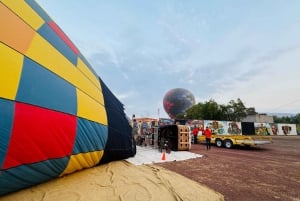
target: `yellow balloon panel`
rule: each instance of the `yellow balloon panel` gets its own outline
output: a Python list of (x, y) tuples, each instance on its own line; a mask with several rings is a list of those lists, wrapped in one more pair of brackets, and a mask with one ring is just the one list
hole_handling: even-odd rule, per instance
[(0, 44), (0, 53), (1, 57), (0, 62), (0, 97), (7, 98), (5, 99), (15, 100), (16, 95), (22, 71), (23, 61), (23, 55), (22, 55), (14, 50), (5, 45), (1, 43)]
[(96, 152), (82, 153), (75, 155), (73, 155), (71, 156), (67, 166), (64, 171), (60, 176), (61, 176), (80, 170), (86, 168), (92, 167), (98, 164), (103, 155), (103, 151), (94, 151)]
[(107, 117), (105, 107), (97, 102), (95, 100), (88, 96), (84, 93), (79, 90), (77, 90), (77, 112), (77, 116), (84, 118), (100, 123), (104, 125), (107, 125)]
[(96, 77), (94, 73), (91, 72), (91, 71), (84, 63), (80, 58), (81, 57), (78, 57), (77, 64), (78, 69), (84, 74), (88, 77), (88, 80), (89, 78), (94, 85), (95, 83), (95, 87), (96, 85), (98, 89), (101, 89), (100, 83), (98, 78)]

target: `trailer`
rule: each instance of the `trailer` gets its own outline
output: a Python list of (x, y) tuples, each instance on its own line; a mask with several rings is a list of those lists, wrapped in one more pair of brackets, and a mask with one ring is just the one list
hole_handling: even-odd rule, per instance
[[(217, 135), (213, 134), (211, 139), (211, 143), (216, 145), (218, 147), (224, 147), (229, 149), (233, 147), (234, 146), (254, 146), (258, 145), (269, 144), (273, 143), (272, 139), (270, 136), (260, 135), (225, 135), (227, 134), (221, 135)], [(205, 143), (205, 136), (203, 135), (199, 135), (197, 138), (198, 142), (201, 143)]]

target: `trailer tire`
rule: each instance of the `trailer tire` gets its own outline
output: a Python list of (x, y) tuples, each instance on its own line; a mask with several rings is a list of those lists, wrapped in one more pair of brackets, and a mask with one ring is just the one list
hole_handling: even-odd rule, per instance
[(231, 140), (225, 140), (224, 144), (226, 148), (230, 149), (231, 147), (232, 149), (233, 144)]
[(222, 147), (223, 145), (223, 143), (221, 139), (217, 139), (216, 138), (215, 143), (217, 147)]

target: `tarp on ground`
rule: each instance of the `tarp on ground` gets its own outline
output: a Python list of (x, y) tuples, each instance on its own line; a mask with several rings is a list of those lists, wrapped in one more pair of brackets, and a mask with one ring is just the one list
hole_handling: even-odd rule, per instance
[(53, 201), (80, 201), (84, 200), (93, 201), (100, 201), (98, 200), (109, 201), (117, 200), (132, 201), (144, 200), (151, 201), (177, 201), (181, 200), (188, 201), (220, 201), (224, 200), (223, 195), (207, 187), (176, 173), (154, 165), (144, 165), (136, 166), (125, 161), (115, 161), (110, 163), (81, 171), (75, 174), (67, 175), (33, 187), (0, 197), (0, 201), (30, 201), (34, 200)]

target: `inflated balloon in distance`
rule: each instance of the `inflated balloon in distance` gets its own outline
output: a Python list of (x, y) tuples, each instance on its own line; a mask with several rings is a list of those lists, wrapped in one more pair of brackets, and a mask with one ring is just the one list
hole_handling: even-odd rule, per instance
[(176, 89), (172, 89), (165, 94), (163, 101), (163, 106), (166, 112), (169, 116), (169, 117), (173, 119), (174, 118), (178, 115), (181, 114), (185, 115), (186, 110), (195, 104), (195, 98), (193, 94), (189, 91), (185, 89), (181, 88), (174, 88)]

